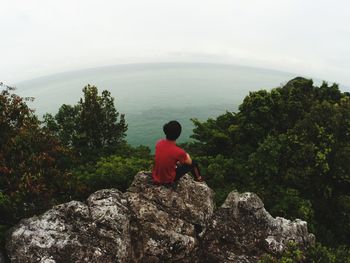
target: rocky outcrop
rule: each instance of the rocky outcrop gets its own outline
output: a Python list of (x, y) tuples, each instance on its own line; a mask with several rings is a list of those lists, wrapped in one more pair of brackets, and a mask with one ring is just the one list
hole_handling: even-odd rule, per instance
[(205, 184), (193, 181), (190, 176), (186, 175), (180, 180), (175, 189), (171, 187), (155, 186), (150, 182), (150, 177), (138, 174), (125, 195), (129, 201), (129, 206), (136, 223), (132, 236), (137, 236), (135, 242), (138, 246), (134, 250), (134, 262), (194, 262), (198, 251), (199, 245), (197, 237), (209, 222), (214, 210), (213, 193), (211, 189)]
[(92, 262), (128, 262), (130, 247), (130, 215), (129, 210), (126, 205), (127, 201), (118, 190), (110, 189), (112, 190), (101, 190), (91, 195), (85, 203), (74, 201), (57, 206), (48, 211), (42, 215), (28, 219), (22, 220), (18, 226), (14, 228), (10, 234), (10, 238), (6, 245), (12, 262)]
[(306, 247), (314, 242), (314, 236), (308, 233), (306, 222), (298, 220), (292, 222), (282, 218), (274, 218), (265, 210), (261, 201), (255, 194), (231, 192), (223, 205), (214, 212), (213, 191), (204, 183), (195, 182), (188, 174), (182, 178), (175, 187), (156, 186), (152, 184), (148, 174), (139, 173), (126, 193), (122, 193), (116, 189), (100, 190), (91, 195), (85, 203), (74, 201), (54, 207), (42, 215), (23, 220), (9, 232), (6, 247), (12, 262), (142, 262), (185, 262), (257, 262), (262, 254), (267, 253), (277, 256), (284, 251), (289, 241), (293, 241), (302, 247)]
[(234, 263), (257, 262), (262, 255), (266, 253), (278, 256), (285, 250), (289, 242), (294, 242), (305, 248), (314, 243), (314, 236), (308, 233), (306, 222), (299, 220), (291, 221), (280, 217), (274, 218), (265, 210), (264, 205), (257, 195), (250, 193), (246, 193), (240, 194), (236, 192), (231, 192), (226, 199), (223, 205), (218, 209), (213, 217), (203, 238), (203, 245), (205, 252), (207, 262), (219, 262)]

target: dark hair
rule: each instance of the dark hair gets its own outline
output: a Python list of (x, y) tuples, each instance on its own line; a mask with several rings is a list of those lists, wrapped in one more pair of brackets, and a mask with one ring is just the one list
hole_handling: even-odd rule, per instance
[(179, 122), (174, 120), (169, 122), (165, 124), (164, 123), (163, 130), (165, 134), (167, 139), (170, 140), (175, 140), (180, 136), (182, 128)]

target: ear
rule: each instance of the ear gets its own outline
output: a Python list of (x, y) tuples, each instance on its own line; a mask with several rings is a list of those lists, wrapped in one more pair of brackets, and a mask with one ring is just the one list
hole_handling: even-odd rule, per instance
[(166, 135), (166, 131), (167, 129), (168, 123), (167, 123), (163, 125), (163, 131)]

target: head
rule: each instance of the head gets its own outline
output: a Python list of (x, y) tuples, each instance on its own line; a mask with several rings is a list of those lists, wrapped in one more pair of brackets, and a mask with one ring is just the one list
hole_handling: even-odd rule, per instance
[(182, 128), (179, 122), (178, 122), (174, 120), (169, 122), (165, 124), (164, 123), (163, 130), (165, 134), (167, 139), (170, 140), (174, 141), (180, 136)]

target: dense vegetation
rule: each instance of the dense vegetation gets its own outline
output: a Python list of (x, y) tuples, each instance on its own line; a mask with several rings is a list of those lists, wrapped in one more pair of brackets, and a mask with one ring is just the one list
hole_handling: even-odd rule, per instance
[[(275, 216), (283, 216), (291, 219), (298, 218), (308, 221), (310, 230), (315, 234), (319, 242), (316, 247), (303, 251), (291, 244), (291, 248), (277, 261), (267, 255), (260, 262), (350, 262), (350, 102), (350, 94), (341, 92), (336, 84), (329, 86), (326, 82), (317, 88), (310, 79), (296, 78), (281, 87), (269, 91), (263, 90), (252, 92), (244, 99), (237, 112), (229, 112), (203, 122), (194, 119), (193, 142), (182, 145), (200, 162), (203, 173), (208, 183), (216, 192), (217, 203), (220, 204), (231, 190), (254, 191), (262, 198), (268, 210)], [(43, 211), (55, 204), (74, 199), (82, 200), (97, 189), (115, 187), (125, 191), (137, 171), (151, 169), (152, 159), (148, 147), (131, 147), (125, 140), (127, 126), (124, 116), (119, 114), (114, 105), (114, 100), (108, 91), (103, 91), (100, 96), (97, 88), (89, 85), (83, 89), (83, 96), (76, 105), (62, 105), (55, 115), (46, 114), (42, 123), (26, 103), (30, 98), (17, 97), (12, 88), (2, 85), (0, 97), (0, 238), (3, 246), (5, 231), (20, 219)]]
[[(310, 229), (321, 243), (329, 247), (349, 246), (350, 240), (350, 93), (341, 93), (336, 83), (330, 86), (325, 83), (316, 88), (311, 80), (295, 78), (282, 87), (269, 91), (263, 90), (252, 92), (245, 98), (237, 113), (229, 112), (204, 122), (194, 120), (195, 127), (193, 137), (197, 142), (187, 145), (189, 151), (196, 154), (200, 159), (209, 182), (218, 194), (219, 204), (228, 192), (235, 188), (241, 191), (254, 191), (262, 198), (268, 210), (275, 216), (281, 216), (289, 218), (299, 218), (308, 221)], [(350, 261), (349, 252), (345, 253), (348, 262)], [(346, 262), (344, 257), (342, 261), (328, 261), (331, 262)]]

